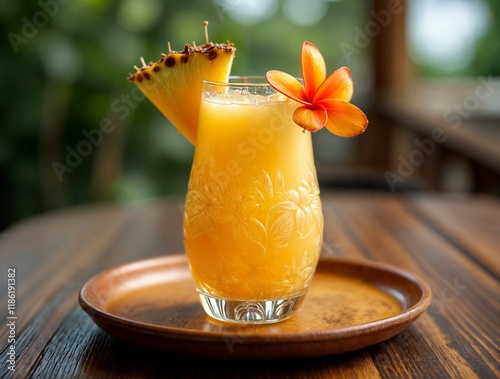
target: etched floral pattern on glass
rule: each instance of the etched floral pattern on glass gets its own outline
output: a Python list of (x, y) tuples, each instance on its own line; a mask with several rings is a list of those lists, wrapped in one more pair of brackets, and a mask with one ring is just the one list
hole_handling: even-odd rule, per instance
[[(193, 167), (185, 205), (185, 235), (190, 239), (206, 240), (207, 252), (191, 260), (191, 265), (196, 266), (195, 273), (198, 284), (202, 289), (217, 296), (237, 298), (250, 297), (255, 299), (289, 297), (297, 295), (306, 289), (313, 275), (320, 250), (322, 239), (323, 219), (315, 170), (311, 169), (308, 176), (295, 183), (287, 183), (280, 169), (271, 172), (261, 169), (251, 179), (253, 185), (242, 194), (237, 184), (237, 179), (229, 180), (225, 176), (217, 175), (212, 160), (207, 157), (199, 167)], [(276, 270), (276, 265), (282, 265), (282, 270)]]

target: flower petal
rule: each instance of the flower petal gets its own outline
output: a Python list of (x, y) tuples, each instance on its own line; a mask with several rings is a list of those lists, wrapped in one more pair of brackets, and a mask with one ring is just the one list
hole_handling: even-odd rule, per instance
[(318, 89), (325, 80), (326, 76), (326, 65), (322, 54), (316, 46), (309, 42), (305, 41), (302, 46), (301, 55), (301, 63), (302, 73), (306, 95), (308, 100), (312, 103), (312, 101)]
[(352, 104), (342, 101), (334, 99), (328, 99), (322, 101), (318, 104), (325, 108), (328, 115), (328, 119), (325, 126), (330, 132), (339, 136), (348, 137), (355, 136), (364, 132), (368, 124), (368, 120), (365, 114), (358, 108)]
[(315, 132), (319, 130), (324, 127), (327, 122), (327, 113), (324, 107), (320, 106), (316, 107), (306, 106), (301, 106), (296, 109), (293, 114), (293, 121), (300, 126), (305, 129), (311, 132)]
[(346, 67), (342, 67), (333, 72), (323, 83), (318, 90), (312, 102), (314, 103), (326, 99), (335, 99), (344, 101), (348, 102), (352, 99), (353, 93), (353, 82), (350, 74), (350, 70)]
[(303, 104), (308, 104), (306, 94), (300, 82), (294, 77), (286, 73), (279, 71), (275, 70), (271, 70), (266, 73), (266, 78), (269, 84), (276, 90), (286, 96), (290, 98)]

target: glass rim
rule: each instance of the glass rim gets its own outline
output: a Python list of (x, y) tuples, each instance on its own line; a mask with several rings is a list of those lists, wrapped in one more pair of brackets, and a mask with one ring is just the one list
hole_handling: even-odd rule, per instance
[(244, 75), (241, 76), (238, 75), (234, 76), (229, 76), (228, 81), (226, 82), (216, 81), (203, 79), (203, 84), (205, 85), (230, 86), (238, 87), (241, 86), (250, 86), (261, 87), (270, 86), (266, 79), (267, 78), (263, 75), (246, 76)]
[[(236, 75), (234, 76), (229, 76), (228, 82), (222, 82), (210, 80), (203, 79), (203, 85), (211, 85), (231, 87), (272, 87), (267, 80), (265, 75)], [(302, 83), (302, 78), (295, 78), (301, 83)]]

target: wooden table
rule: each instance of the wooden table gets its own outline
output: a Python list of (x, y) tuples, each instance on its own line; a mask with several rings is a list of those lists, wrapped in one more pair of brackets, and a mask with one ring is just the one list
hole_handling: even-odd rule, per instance
[[(433, 303), (427, 312), (401, 334), (377, 345), (358, 351), (313, 359), (275, 362), (245, 362), (205, 360), (167, 355), (139, 349), (116, 340), (100, 330), (78, 305), (78, 293), (82, 285), (96, 273), (122, 263), (142, 258), (182, 252), (182, 199), (168, 199), (127, 206), (95, 205), (64, 210), (31, 218), (11, 227), (0, 236), (1, 284), (0, 377), (10, 377), (7, 364), (9, 348), (15, 346), (15, 377), (53, 378), (186, 377), (298, 377), (389, 378), (400, 377), (445, 378), (500, 378), (499, 349), (499, 307), (500, 201), (489, 197), (450, 197), (434, 195), (351, 194), (323, 192), (322, 196), (325, 216), (324, 255), (349, 257), (388, 263), (419, 275), (431, 286), (434, 296)], [(15, 271), (15, 330), (8, 327), (7, 279)], [(15, 343), (8, 343), (9, 336), (15, 336)]]

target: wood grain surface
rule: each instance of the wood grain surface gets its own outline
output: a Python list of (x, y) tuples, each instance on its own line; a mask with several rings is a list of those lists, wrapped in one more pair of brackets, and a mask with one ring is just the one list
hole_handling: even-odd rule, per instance
[[(500, 202), (492, 197), (450, 197), (434, 195), (349, 194), (324, 192), (322, 196), (325, 219), (323, 255), (376, 261), (393, 265), (422, 277), (431, 287), (435, 298), (428, 311), (406, 330), (393, 338), (371, 347), (348, 353), (311, 359), (261, 362), (224, 361), (162, 354), (122, 343), (100, 330), (78, 305), (78, 291), (87, 280), (103, 270), (134, 260), (182, 252), (182, 199), (162, 199), (132, 206), (91, 205), (38, 216), (21, 222), (2, 232), (0, 240), (1, 283), (0, 377), (65, 378), (209, 377), (220, 378), (278, 378), (282, 377), (305, 378), (337, 377), (342, 378), (500, 378), (499, 342)], [(15, 268), (15, 343), (9, 343), (7, 280), (9, 268)], [(15, 346), (15, 372), (8, 371), (8, 352)]]

